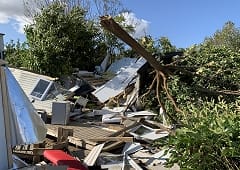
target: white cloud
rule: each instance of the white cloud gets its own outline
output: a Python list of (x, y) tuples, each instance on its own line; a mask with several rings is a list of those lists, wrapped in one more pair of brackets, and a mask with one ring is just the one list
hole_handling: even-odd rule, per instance
[(24, 29), (25, 25), (27, 25), (31, 23), (32, 21), (32, 20), (24, 16), (22, 17), (16, 16), (15, 21), (16, 19), (16, 24), (14, 24), (14, 28), (20, 33), (24, 34)]
[(135, 31), (133, 35), (131, 35), (135, 38), (139, 38), (146, 35), (147, 33), (148, 35), (149, 22), (143, 19), (139, 19), (134, 15), (136, 14), (132, 13), (124, 12), (126, 13), (122, 13), (122, 14), (126, 20), (125, 22), (127, 25), (131, 25), (135, 27)]
[(8, 24), (10, 21), (11, 20), (15, 21), (15, 22), (13, 26), (19, 33), (24, 33), (23, 30), (25, 24), (29, 23), (30, 20), (24, 15), (24, 9), (23, 0), (0, 0), (0, 23), (4, 24)]
[[(13, 25), (14, 28), (20, 33), (24, 33), (23, 29), (25, 25), (31, 23), (31, 20), (24, 15), (24, 9), (23, 0), (0, 0), (0, 23), (3, 24), (8, 24), (10, 21), (11, 20), (15, 21)], [(126, 12), (122, 14), (125, 18), (126, 20), (126, 24), (131, 25), (133, 25), (135, 28), (135, 32), (132, 36), (135, 38), (139, 38), (146, 35), (148, 33), (149, 23), (149, 22), (143, 19), (138, 19), (135, 15), (134, 13), (128, 13)]]
[(1, 12), (0, 13), (0, 23), (3, 24), (4, 24), (9, 22), (9, 18), (5, 13)]

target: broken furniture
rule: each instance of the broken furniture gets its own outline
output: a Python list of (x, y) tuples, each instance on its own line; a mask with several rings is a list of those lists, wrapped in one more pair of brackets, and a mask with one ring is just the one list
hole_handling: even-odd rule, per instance
[(43, 153), (44, 157), (49, 160), (52, 164), (56, 166), (61, 165), (68, 165), (67, 170), (87, 170), (87, 169), (81, 162), (77, 160), (73, 157), (66, 153), (61, 150), (45, 150)]
[(70, 107), (70, 102), (68, 101), (57, 101), (52, 103), (52, 111), (51, 124), (55, 124), (66, 125), (69, 123)]
[(56, 140), (46, 138), (43, 142), (35, 144), (23, 145), (18, 145), (13, 147), (13, 153), (18, 156), (20, 156), (26, 160), (30, 161), (35, 164), (36, 163), (38, 163), (41, 159), (42, 154), (43, 156), (43, 151), (45, 150), (60, 149), (64, 150), (68, 148), (68, 136), (73, 136), (73, 130), (71, 129), (65, 129), (61, 127), (60, 126), (57, 130), (57, 139), (54, 139)]

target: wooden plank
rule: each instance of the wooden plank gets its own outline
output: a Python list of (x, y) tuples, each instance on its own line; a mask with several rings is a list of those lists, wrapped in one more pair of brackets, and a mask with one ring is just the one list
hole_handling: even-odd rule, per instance
[(89, 140), (97, 142), (101, 142), (112, 141), (116, 141), (129, 142), (133, 142), (134, 140), (134, 138), (132, 137), (101, 137), (103, 138), (99, 138), (89, 139)]
[(102, 150), (107, 152), (113, 150), (117, 148), (119, 148), (119, 146), (120, 146), (125, 143), (121, 141), (116, 142), (112, 143), (107, 146), (105, 146)]
[(104, 145), (104, 143), (102, 144), (100, 144), (94, 147), (84, 160), (83, 162), (88, 166), (93, 166), (95, 163), (98, 157), (101, 152), (102, 149)]
[(107, 30), (112, 33), (123, 41), (131, 47), (132, 47), (132, 49), (145, 58), (154, 69), (159, 70), (165, 70), (165, 68), (161, 65), (159, 63), (153, 56), (150, 52), (149, 52), (140, 44), (123, 29), (119, 24), (115, 22), (113, 18), (109, 16), (102, 16), (101, 19), (100, 24)]
[(92, 150), (97, 143), (95, 142), (93, 142), (77, 138), (73, 137), (69, 136), (71, 137), (68, 137), (69, 143), (73, 144), (77, 146), (88, 150)]
[(57, 132), (57, 142), (59, 142), (66, 141), (68, 137), (69, 136), (73, 136), (73, 129), (66, 129), (62, 127), (58, 127)]
[(95, 126), (87, 125), (89, 124), (77, 123), (75, 122), (74, 124), (70, 125), (66, 125), (64, 126), (60, 125), (56, 125), (46, 124), (47, 130), (48, 128), (47, 134), (49, 135), (57, 138), (57, 128), (60, 127), (61, 127), (69, 129), (73, 129), (73, 136), (68, 136), (68, 142), (77, 146), (90, 150), (96, 145), (97, 145), (97, 143), (89, 140), (89, 139), (106, 137), (110, 136), (113, 132), (102, 129)]

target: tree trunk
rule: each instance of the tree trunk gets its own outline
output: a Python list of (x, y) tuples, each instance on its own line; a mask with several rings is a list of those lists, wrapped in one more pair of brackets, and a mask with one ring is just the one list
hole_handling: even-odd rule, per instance
[(140, 55), (146, 59), (153, 68), (159, 71), (164, 71), (164, 69), (159, 63), (152, 55), (152, 54), (147, 51), (134, 39), (123, 29), (121, 28), (119, 24), (118, 24), (109, 16), (102, 16), (101, 19), (100, 24), (107, 30), (112, 33), (123, 41), (127, 44)]

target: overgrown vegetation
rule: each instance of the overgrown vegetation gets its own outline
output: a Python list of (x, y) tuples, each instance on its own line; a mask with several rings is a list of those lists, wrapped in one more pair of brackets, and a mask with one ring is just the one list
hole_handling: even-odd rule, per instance
[[(8, 61), (10, 66), (17, 67), (21, 67), (31, 71), (55, 77), (70, 75), (72, 72), (73, 68), (78, 68), (84, 70), (94, 71), (96, 65), (99, 65), (106, 55), (110, 55), (112, 60), (123, 57), (124, 51), (124, 43), (114, 36), (103, 30), (99, 27), (97, 19), (91, 19), (86, 15), (90, 13), (86, 9), (81, 7), (80, 1), (72, 1), (66, 2), (61, 0), (40, 2), (33, 0), (32, 3), (42, 8), (41, 12), (32, 11), (35, 14), (33, 18), (33, 24), (26, 26), (25, 30), (27, 41), (22, 44), (18, 41), (17, 43), (11, 42), (8, 44), (6, 52), (6, 58)], [(114, 13), (113, 9), (106, 8), (114, 2), (119, 2), (115, 0), (112, 1), (103, 1), (104, 7), (101, 4), (101, 2), (95, 2), (99, 9), (108, 12)], [(120, 23), (124, 23), (124, 16), (118, 15), (114, 18)], [(26, 0), (25, 4), (28, 10), (33, 10), (30, 1)], [(130, 31), (134, 30), (132, 26), (127, 25), (123, 26)]]
[[(227, 26), (225, 25), (222, 30), (217, 32), (214, 36), (208, 39), (200, 45), (196, 45), (185, 50), (183, 59), (180, 57), (171, 63), (166, 65), (165, 68), (168, 69), (167, 76), (167, 81), (169, 93), (173, 98), (174, 102), (166, 95), (166, 91), (159, 89), (159, 97), (167, 112), (173, 117), (181, 123), (181, 127), (177, 129), (176, 134), (172, 135), (168, 140), (168, 145), (171, 149), (172, 156), (169, 160), (169, 165), (176, 163), (183, 169), (239, 169), (240, 163), (239, 156), (240, 158), (239, 142), (240, 134), (239, 129), (240, 95), (240, 57), (238, 49), (231, 47), (227, 31), (233, 32), (233, 29), (226, 31)], [(147, 99), (157, 101), (157, 98), (152, 96)], [(239, 39), (238, 33), (234, 38)], [(217, 38), (218, 44), (214, 43)], [(235, 27), (231, 27), (237, 32)], [(179, 110), (177, 110), (175, 104), (176, 104)], [(222, 39), (221, 43), (218, 39)], [(159, 107), (157, 104), (155, 107)]]
[(47, 75), (54, 76), (67, 75), (72, 72), (72, 68), (79, 68), (89, 70), (94, 67), (95, 63), (95, 58), (99, 57), (96, 49), (97, 45), (96, 38), (98, 31), (92, 22), (86, 20), (85, 17), (86, 12), (79, 7), (75, 7), (70, 11), (65, 11), (65, 7), (58, 3), (54, 3), (54, 4), (43, 10), (41, 14), (35, 16), (35, 24), (28, 26), (25, 30), (30, 53), (28, 54), (35, 60), (36, 64), (34, 70)]
[(199, 99), (200, 104), (197, 106), (193, 104), (189, 104), (184, 111), (192, 114), (185, 116), (185, 126), (177, 130), (175, 135), (174, 135), (169, 138), (168, 145), (174, 149), (171, 151), (172, 155), (168, 162), (170, 166), (176, 163), (183, 169), (196, 169), (200, 170), (205, 169), (238, 169), (240, 165), (239, 158), (240, 153), (239, 140), (240, 134), (239, 130), (240, 126), (240, 118), (238, 114), (234, 105), (240, 103), (228, 103), (223, 100), (219, 98), (218, 100), (204, 101), (203, 99)]
[(15, 44), (13, 40), (11, 41), (5, 45), (6, 51), (5, 49), (5, 54), (8, 62), (11, 67), (26, 67), (26, 68), (30, 67), (29, 64), (30, 64), (28, 56), (28, 50), (26, 42), (22, 43), (18, 40)]

